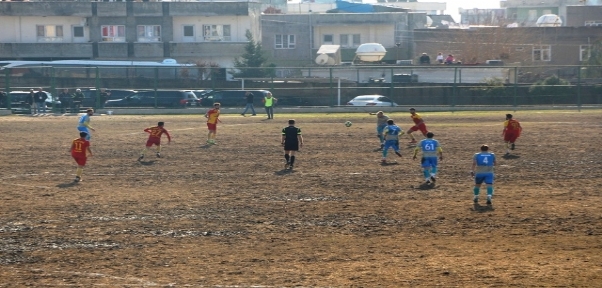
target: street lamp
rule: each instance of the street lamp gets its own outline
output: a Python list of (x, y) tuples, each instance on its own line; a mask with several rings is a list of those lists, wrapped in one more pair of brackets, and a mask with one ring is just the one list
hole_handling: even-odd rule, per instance
[(402, 43), (397, 42), (399, 43), (394, 44), (397, 46), (396, 55), (396, 63), (395, 63), (396, 65), (399, 59), (399, 51), (401, 44)]

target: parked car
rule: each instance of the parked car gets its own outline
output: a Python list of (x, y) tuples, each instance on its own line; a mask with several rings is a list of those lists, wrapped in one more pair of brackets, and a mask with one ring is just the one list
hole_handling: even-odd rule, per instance
[(188, 106), (200, 106), (200, 101), (192, 91), (174, 90), (157, 90), (155, 95), (155, 91), (140, 91), (125, 97), (124, 99), (110, 100), (106, 101), (105, 108), (114, 107), (154, 107), (156, 102), (156, 107), (171, 107), (184, 108)]
[[(96, 101), (97, 89), (93, 88), (83, 88), (81, 92), (85, 95), (81, 105), (83, 107), (96, 107)], [(113, 100), (122, 99), (139, 91), (138, 90), (124, 89), (107, 89), (106, 91), (111, 92), (109, 98), (106, 100)], [(75, 93), (72, 90), (71, 93)]]
[[(30, 91), (10, 91), (11, 105), (12, 110), (29, 110), (30, 106), (27, 102), (27, 97), (30, 97)], [(58, 99), (54, 99), (52, 94), (46, 91), (42, 91), (47, 95), (47, 99), (45, 100), (47, 109), (51, 109), (54, 105), (55, 108), (61, 108), (61, 103)]]
[(385, 96), (381, 95), (375, 95), (377, 94), (373, 95), (363, 95), (357, 96), (348, 102), (347, 105), (356, 106), (398, 106), (398, 104), (394, 102), (389, 98)]
[(252, 92), (254, 95), (254, 105), (258, 105), (262, 103), (261, 101), (266, 95), (270, 91), (264, 90), (221, 90), (217, 91), (212, 91), (200, 97), (202, 106), (212, 106), (214, 102), (219, 102), (223, 107), (246, 106), (245, 92)]

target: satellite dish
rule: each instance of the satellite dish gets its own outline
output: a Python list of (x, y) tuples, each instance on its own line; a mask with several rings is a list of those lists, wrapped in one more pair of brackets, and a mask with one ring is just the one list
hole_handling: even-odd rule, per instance
[(382, 44), (376, 43), (366, 43), (360, 45), (357, 49), (355, 54), (361, 61), (370, 62), (377, 62), (381, 60), (386, 54), (386, 50)]
[(326, 54), (321, 54), (317, 56), (315, 60), (315, 63), (319, 65), (333, 65), (335, 64), (335, 60), (328, 55)]

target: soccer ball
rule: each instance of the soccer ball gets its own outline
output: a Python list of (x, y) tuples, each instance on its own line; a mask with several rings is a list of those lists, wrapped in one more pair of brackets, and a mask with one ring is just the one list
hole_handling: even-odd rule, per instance
[(352, 126), (352, 122), (350, 121), (346, 121), (345, 124), (346, 127), (348, 127)]

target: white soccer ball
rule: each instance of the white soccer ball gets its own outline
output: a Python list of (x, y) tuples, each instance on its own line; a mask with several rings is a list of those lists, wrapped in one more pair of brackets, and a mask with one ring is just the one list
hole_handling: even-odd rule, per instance
[(345, 124), (346, 127), (348, 127), (352, 126), (352, 122), (350, 121), (346, 121)]

